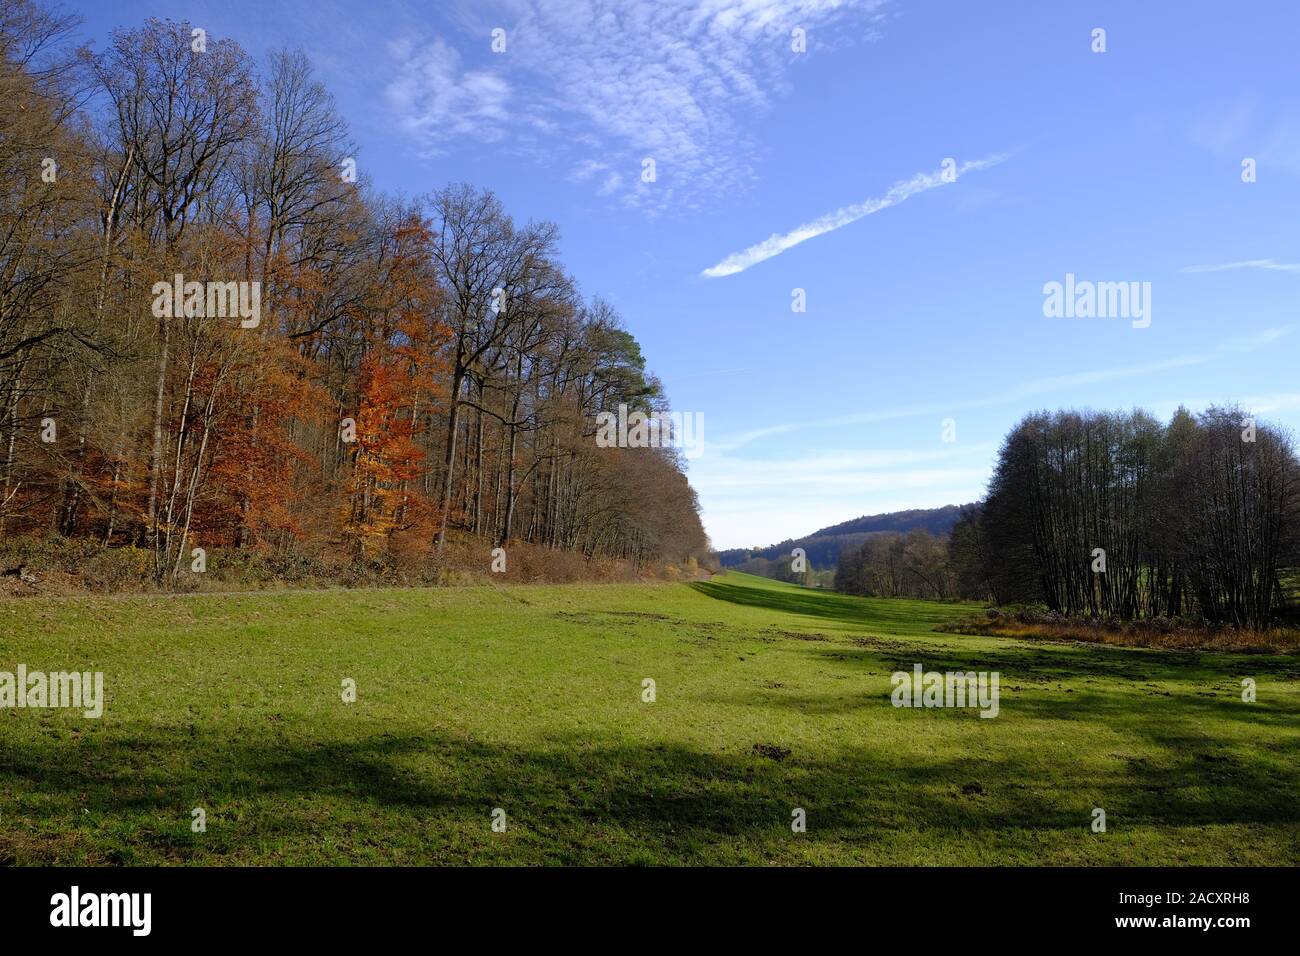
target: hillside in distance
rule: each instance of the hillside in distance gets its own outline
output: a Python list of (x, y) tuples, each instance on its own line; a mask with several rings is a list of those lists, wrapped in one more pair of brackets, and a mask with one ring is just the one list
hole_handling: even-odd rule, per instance
[(762, 548), (728, 549), (717, 553), (722, 567), (735, 568), (757, 559), (768, 561), (789, 557), (794, 548), (802, 548), (811, 566), (818, 569), (835, 568), (842, 550), (855, 547), (875, 535), (886, 533), (904, 533), (919, 529), (938, 535), (949, 534), (964, 510), (972, 505), (948, 505), (932, 509), (914, 509), (860, 517), (821, 529), (799, 539), (791, 539)]

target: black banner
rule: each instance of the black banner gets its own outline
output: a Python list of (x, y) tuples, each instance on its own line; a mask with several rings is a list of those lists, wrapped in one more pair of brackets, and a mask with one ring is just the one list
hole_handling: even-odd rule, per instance
[(1187, 940), (1195, 935), (1219, 943), (1293, 931), (1295, 924), (1295, 871), (1284, 869), (970, 869), (559, 869), (11, 869), (0, 871), (0, 904), (6, 943), (37, 936), (113, 939), (127, 943), (266, 940), (319, 941), (331, 944), (402, 936), (424, 927), (482, 926), (493, 935), (519, 933), (538, 941), (602, 927), (618, 932), (655, 934), (686, 920), (745, 939), (812, 930), (811, 920), (845, 919), (863, 939), (905, 927), (911, 939), (932, 932), (949, 945), (959, 939), (985, 942), (1024, 930), (1052, 932), (1055, 940), (1098, 937)]

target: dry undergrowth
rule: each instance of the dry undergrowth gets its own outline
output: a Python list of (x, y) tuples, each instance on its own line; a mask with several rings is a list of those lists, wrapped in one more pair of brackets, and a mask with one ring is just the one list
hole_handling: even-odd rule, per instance
[(1293, 628), (1279, 628), (1268, 631), (1227, 628), (1215, 628), (1184, 622), (1123, 622), (1107, 620), (1023, 620), (1023, 616), (991, 611), (985, 616), (964, 618), (935, 628), (942, 632), (1003, 637), (1031, 640), (1074, 641), (1131, 647), (1264, 653), (1271, 652), (1292, 653), (1300, 651), (1300, 630)]

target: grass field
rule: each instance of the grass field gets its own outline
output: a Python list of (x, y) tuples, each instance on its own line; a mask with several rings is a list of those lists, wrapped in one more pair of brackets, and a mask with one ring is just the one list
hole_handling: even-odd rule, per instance
[[(98, 721), (72, 711), (0, 709), (0, 862), (23, 864), (686, 864), (1295, 864), (1300, 853), (1300, 656), (1218, 655), (936, 634), (931, 628), (971, 609), (917, 601), (854, 599), (732, 574), (697, 584), (611, 585), (12, 600), (0, 604), (0, 670), (103, 670), (108, 706)], [(983, 720), (975, 710), (893, 708), (889, 677), (918, 663), (934, 668), (1001, 672), (1000, 714)], [(1090, 832), (1093, 807), (1107, 811), (1107, 833)], [(1243, 677), (1257, 680), (1258, 701), (1241, 702)], [(207, 832), (191, 832), (191, 809), (205, 809)], [(794, 807), (807, 811), (807, 833), (790, 830)], [(343, 679), (356, 680), (356, 703), (341, 700)], [(656, 681), (655, 702), (641, 702), (643, 678)], [(506, 832), (491, 829), (493, 808), (506, 811)]]

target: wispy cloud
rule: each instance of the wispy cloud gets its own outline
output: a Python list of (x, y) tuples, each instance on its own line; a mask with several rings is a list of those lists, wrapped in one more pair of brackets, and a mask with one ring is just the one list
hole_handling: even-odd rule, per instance
[(985, 396), (946, 402), (915, 403), (808, 421), (779, 424), (742, 433), (729, 439), (711, 439), (710, 446), (730, 451), (777, 434), (789, 433), (815, 427), (841, 428), (845, 426), (877, 423), (923, 416), (939, 417), (953, 413), (1011, 403), (1073, 388), (1126, 378), (1145, 377), (1164, 371), (1197, 365), (1211, 360), (1211, 355), (1189, 355), (1133, 366), (1111, 367), (1042, 378), (1021, 383), (1011, 389)]
[(903, 202), (915, 195), (954, 182), (965, 173), (989, 168), (1003, 162), (1008, 154), (998, 154), (979, 160), (969, 161), (954, 169), (952, 177), (945, 177), (943, 169), (917, 174), (911, 178), (894, 184), (883, 196), (869, 198), (859, 203), (845, 206), (802, 225), (784, 234), (774, 234), (767, 239), (729, 256), (701, 272), (702, 278), (718, 278), (736, 274), (766, 260), (774, 257), (803, 242), (841, 228), (867, 216)]
[(568, 176), (569, 181), (577, 183), (595, 182), (597, 195), (606, 196), (614, 194), (622, 187), (624, 179), (622, 174), (603, 163), (587, 158), (577, 165)]
[(1292, 333), (1296, 325), (1269, 327), (1258, 332), (1222, 340), (1209, 352), (1176, 356), (1151, 362), (1125, 366), (1113, 366), (1034, 379), (996, 393), (948, 402), (940, 401), (893, 406), (841, 416), (830, 416), (813, 420), (780, 423), (726, 437), (716, 437), (710, 440), (709, 448), (729, 452), (779, 434), (787, 434), (813, 428), (838, 428), (925, 416), (938, 417), (958, 412), (1019, 402), (1076, 388), (1131, 378), (1148, 378), (1163, 372), (1206, 364), (1227, 353), (1244, 353), (1262, 348)]
[(1292, 333), (1295, 329), (1296, 325), (1289, 325), (1269, 328), (1253, 333), (1225, 340), (1219, 346), (1221, 351), (1249, 352), (1270, 344)]
[(1300, 114), (1294, 110), (1269, 117), (1260, 115), (1253, 102), (1243, 100), (1230, 105), (1208, 110), (1193, 124), (1189, 137), (1193, 144), (1224, 158), (1252, 157), (1257, 161), (1262, 172), (1280, 170), (1289, 174), (1300, 173)]
[(469, 137), (488, 142), (499, 140), (504, 134), (509, 117), (507, 107), (511, 92), (510, 84), (498, 74), (482, 70), (461, 70), (461, 57), (454, 48), (438, 38), (426, 42), (405, 38), (389, 44), (389, 51), (397, 62), (397, 76), (386, 89), (386, 99), (397, 115), (402, 128), (420, 141), (429, 155), (444, 151), (448, 142), (458, 137)]
[(1266, 259), (1248, 260), (1227, 263), (1187, 266), (1179, 271), (1186, 273), (1202, 273), (1244, 269), (1259, 269), (1292, 272), (1300, 272), (1300, 263), (1280, 263), (1270, 257)]
[[(853, 489), (869, 485), (902, 487), (927, 475), (938, 480), (955, 474), (965, 479), (974, 473), (985, 474), (982, 462), (997, 450), (994, 444), (969, 444), (960, 448), (953, 447), (930, 451), (891, 449), (838, 451), (790, 459), (746, 459), (704, 455), (692, 464), (691, 483), (702, 492), (766, 488), (799, 489), (807, 493), (824, 493), (842, 488)], [(981, 464), (953, 465), (953, 459), (972, 458)]]
[(1192, 144), (1219, 155), (1224, 155), (1239, 149), (1246, 141), (1252, 125), (1254, 110), (1253, 104), (1243, 100), (1228, 106), (1205, 111), (1193, 124), (1189, 137)]
[[(760, 151), (749, 130), (748, 118), (769, 108), (788, 87), (787, 73), (799, 55), (814, 56), (848, 36), (873, 40), (886, 0), (588, 0), (580, 4), (538, 0), (479, 0), (456, 9), (459, 46), (476, 64), (468, 68), (444, 38), (397, 41), (389, 46), (398, 74), (387, 90), (388, 102), (422, 151), (433, 155), (450, 149), (459, 138), (501, 142), (573, 170), (571, 177), (629, 205), (653, 211), (671, 205), (693, 205), (706, 196), (747, 184), (755, 177), (750, 159)], [(506, 30), (506, 53), (488, 53), (490, 32), (496, 26)], [(791, 52), (791, 30), (797, 26), (808, 32), (808, 53)], [(640, 177), (643, 158), (655, 159), (657, 181), (648, 185)]]

